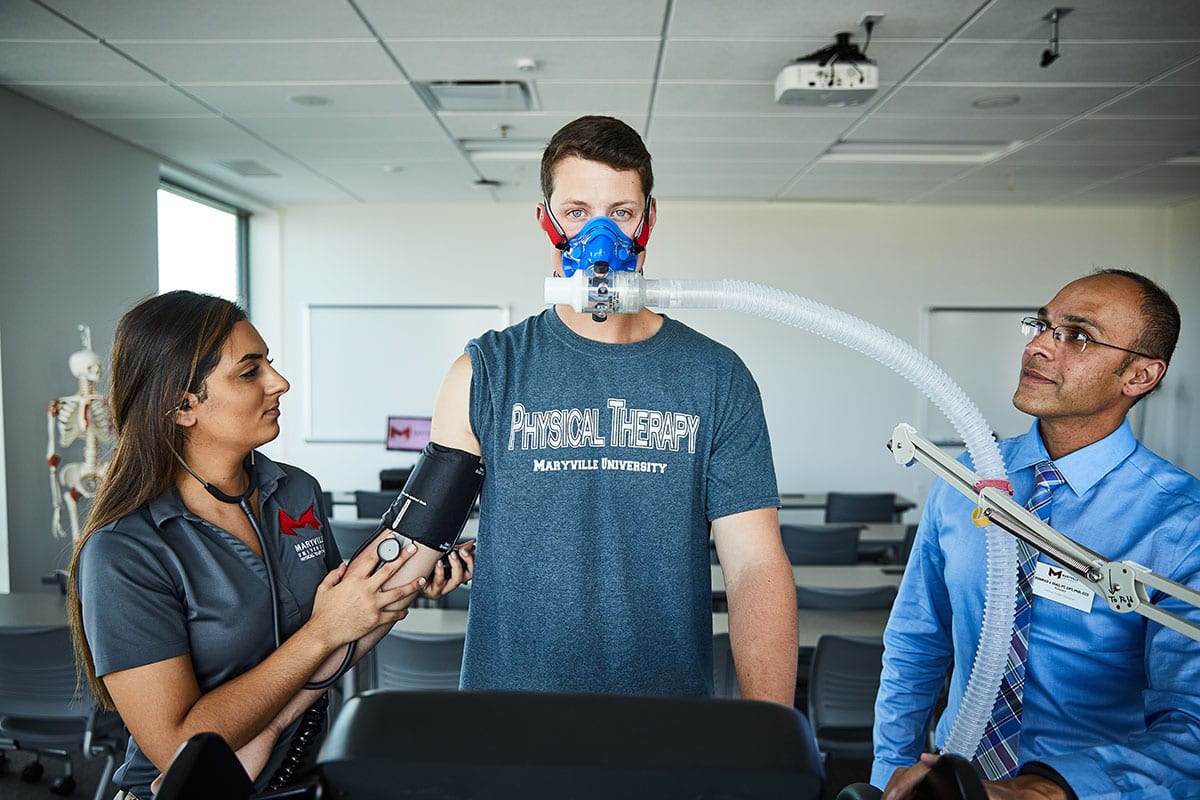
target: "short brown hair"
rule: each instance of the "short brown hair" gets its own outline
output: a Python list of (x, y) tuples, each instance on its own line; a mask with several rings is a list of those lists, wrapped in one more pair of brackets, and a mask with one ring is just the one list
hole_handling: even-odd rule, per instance
[(549, 198), (553, 190), (553, 171), (561, 160), (572, 156), (601, 163), (619, 171), (634, 170), (639, 174), (643, 194), (649, 197), (653, 188), (653, 174), (650, 155), (641, 137), (632, 127), (620, 120), (610, 116), (583, 116), (565, 125), (554, 134), (543, 153), (540, 177), (543, 196)]

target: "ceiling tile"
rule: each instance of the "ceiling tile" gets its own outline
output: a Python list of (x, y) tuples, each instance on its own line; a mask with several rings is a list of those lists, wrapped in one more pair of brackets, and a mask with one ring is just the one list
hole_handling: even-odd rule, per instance
[(760, 160), (785, 161), (801, 166), (827, 150), (827, 139), (819, 139), (808, 141), (798, 139), (766, 141), (675, 139), (652, 134), (647, 141), (648, 149), (652, 152), (655, 162), (666, 159), (689, 160), (721, 159), (730, 160)]
[[(962, 86), (918, 83), (900, 88), (874, 107), (877, 113), (892, 114), (950, 115), (955, 114), (983, 117), (1028, 116), (1046, 115), (1056, 117), (1072, 116), (1087, 111), (1127, 90), (1125, 87), (1105, 86), (1064, 87), (1060, 86)], [(991, 98), (1014, 95), (1019, 101), (1014, 105), (991, 109), (973, 107), (972, 103), (982, 98)]]
[(1178, 118), (1145, 118), (1135, 119), (1101, 116), (1093, 116), (1072, 123), (1053, 137), (1054, 142), (1113, 142), (1174, 143), (1189, 144), (1193, 147), (1200, 143), (1200, 117)]
[(162, 84), (159, 80), (103, 45), (88, 41), (72, 42), (6, 42), (0, 45), (0, 84), (62, 82), (82, 83), (91, 85), (107, 83)]
[(699, 139), (703, 140), (726, 139), (737, 141), (772, 140), (776, 141), (819, 140), (829, 141), (839, 136), (855, 118), (815, 111), (803, 114), (735, 114), (719, 115), (699, 113), (655, 113), (651, 132), (653, 136), (671, 139)]
[(91, 38), (75, 27), (38, 5), (27, 2), (0, 2), (0, 41), (35, 40), (43, 41), (59, 39), (74, 40)]
[[(470, 37), (487, 39), (528, 38), (531, 29), (535, 29), (539, 36), (551, 38), (601, 37), (657, 37), (662, 30), (666, 0), (611, 0), (607, 2), (565, 5), (559, 0), (507, 0), (501, 3), (464, 0), (442, 0), (432, 3), (425, 0), (356, 0), (357, 5), (371, 21), (378, 33), (385, 38), (445, 38)], [(580, 58), (586, 58), (586, 50), (581, 47)]]
[(401, 76), (377, 42), (299, 42), (207, 43), (123, 44), (123, 50), (165, 78), (183, 85), (209, 83), (250, 84), (259, 83), (403, 80)]
[(1174, 42), (1149, 45), (1140, 43), (1088, 42), (1065, 44), (1060, 48), (1060, 58), (1047, 68), (1040, 67), (1041, 52), (1046, 48), (1045, 42), (996, 43), (975, 41), (961, 41), (950, 44), (912, 78), (921, 82), (1008, 84), (1019, 83), (1064, 83), (1075, 84), (1106, 83), (1130, 86), (1148, 80), (1196, 55), (1196, 42)]
[[(653, 75), (658, 56), (658, 39), (636, 41), (574, 39), (569, 41), (525, 40), (495, 41), (405, 41), (387, 40), (386, 44), (412, 80), (475, 80), (490, 79), (521, 80), (645, 80)], [(517, 59), (532, 58), (537, 62), (535, 69), (526, 72), (517, 67)]]
[(859, 24), (864, 14), (884, 14), (884, 19), (877, 29), (878, 36), (913, 38), (942, 38), (948, 35), (970, 11), (959, 0), (875, 0), (867, 7), (858, 7), (834, 0), (809, 0), (801, 5), (794, 2), (758, 3), (751, 8), (738, 0), (706, 0), (706, 2), (676, 2), (670, 25), (670, 36), (726, 36), (731, 38), (758, 37), (832, 38), (838, 31), (853, 31), (857, 40), (862, 32)]
[[(1145, 40), (1149, 39), (1174, 40), (1190, 38), (1200, 42), (1200, 5), (1192, 0), (1157, 0), (1147, 3), (1137, 3), (1132, 9), (1128, 0), (1089, 0), (1070, 6), (1071, 10), (1060, 18), (1059, 29), (1060, 41), (1064, 47), (1079, 40)], [(995, 39), (1033, 39), (1045, 42), (1050, 36), (1050, 22), (1044, 18), (1055, 6), (1045, 0), (1008, 0), (993, 5), (963, 31), (963, 37)]]
[(851, 139), (857, 141), (1002, 142), (1029, 140), (1066, 121), (1066, 117), (999, 117), (984, 115), (959, 116), (893, 115), (880, 113), (872, 116), (854, 130)]
[[(335, 118), (348, 114), (422, 113), (426, 107), (410, 85), (403, 81), (366, 84), (322, 83), (261, 85), (197, 85), (185, 87), (187, 91), (219, 111), (233, 115), (249, 114), (260, 115), (282, 114), (291, 116)], [(326, 105), (308, 106), (294, 102), (293, 97), (318, 96), (330, 100)]]
[(72, 19), (99, 37), (113, 42), (154, 39), (175, 41), (271, 39), (320, 39), (365, 37), (370, 34), (350, 4), (323, 0), (205, 0), (201, 2), (164, 2), (160, 0), (109, 0), (105, 2), (80, 2), (76, 0), (41, 0)]
[[(582, 115), (574, 113), (524, 112), (492, 113), (443, 112), (438, 116), (457, 139), (477, 139), (500, 138), (502, 126), (510, 138), (533, 139), (547, 141), (560, 127)], [(621, 115), (626, 123), (639, 131), (645, 128), (645, 114)]]
[(430, 115), (422, 114), (348, 114), (335, 117), (324, 117), (304, 115), (256, 115), (244, 114), (237, 117), (238, 122), (263, 137), (279, 141), (314, 139), (320, 140), (343, 139), (350, 141), (361, 139), (376, 139), (382, 136), (403, 140), (427, 141), (445, 137), (445, 132)]
[(127, 116), (145, 115), (160, 116), (207, 114), (208, 110), (183, 93), (164, 84), (140, 85), (111, 85), (89, 86), (53, 84), (38, 84), (14, 87), (24, 94), (72, 116), (86, 115)]
[(1157, 84), (1139, 89), (1121, 100), (1105, 107), (1101, 113), (1105, 116), (1200, 116), (1200, 84), (1190, 85), (1175, 85)]
[(535, 83), (542, 110), (550, 113), (579, 115), (590, 114), (600, 114), (622, 117), (641, 116), (649, 106), (654, 84), (650, 81), (615, 80), (579, 81), (539, 80)]

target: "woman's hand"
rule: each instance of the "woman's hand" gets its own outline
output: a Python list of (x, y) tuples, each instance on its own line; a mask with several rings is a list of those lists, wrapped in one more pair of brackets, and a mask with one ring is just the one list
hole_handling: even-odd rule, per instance
[(407, 607), (428, 580), (422, 575), (410, 579), (404, 575), (395, 581), (401, 570), (418, 552), (418, 547), (411, 543), (403, 549), (397, 559), (380, 564), (376, 552), (377, 544), (391, 534), (385, 530), (358, 557), (330, 572), (317, 588), (312, 615), (306, 626), (320, 633), (333, 648), (357, 639), (382, 625), (389, 625), (407, 616)]
[(454, 549), (437, 563), (428, 583), (421, 590), (422, 596), (435, 600), (445, 596), (458, 587), (469, 582), (473, 576), (475, 540), (468, 540)]

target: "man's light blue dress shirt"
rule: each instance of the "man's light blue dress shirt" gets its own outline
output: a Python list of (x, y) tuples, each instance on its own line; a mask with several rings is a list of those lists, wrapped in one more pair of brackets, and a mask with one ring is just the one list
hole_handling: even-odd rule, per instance
[[(1092, 597), (1090, 613), (1038, 595), (1033, 602), (1019, 762), (1042, 761), (1062, 775), (1080, 798), (1152, 797), (1200, 797), (1200, 643), (1135, 614), (1116, 614), (1101, 597)], [(876, 705), (874, 785), (884, 787), (896, 767), (912, 765), (923, 750), (927, 718), (953, 663), (948, 709), (937, 724), (936, 743), (940, 749), (955, 717), (977, 648), (985, 595), (986, 535), (970, 518), (976, 504), (939, 479), (928, 496), (917, 537), (886, 632), (882, 682)], [(1141, 446), (1126, 422), (1106, 438), (1055, 461), (1068, 483), (1055, 489), (1050, 525), (1110, 560), (1133, 560), (1160, 575), (1200, 590), (1200, 481)], [(1030, 433), (1000, 443), (1016, 501), (1024, 503), (1033, 491), (1033, 464), (1048, 458), (1035, 423)], [(1150, 600), (1199, 624), (1200, 611), (1151, 591)]]

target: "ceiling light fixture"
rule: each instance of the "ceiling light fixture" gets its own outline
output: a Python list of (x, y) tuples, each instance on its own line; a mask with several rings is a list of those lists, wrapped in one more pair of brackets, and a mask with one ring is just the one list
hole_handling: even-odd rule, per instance
[(474, 181), (471, 187), (476, 190), (489, 190), (499, 188), (502, 184), (498, 181), (485, 178), (481, 178)]
[(476, 161), (540, 161), (546, 144), (544, 140), (529, 138), (504, 138), (462, 139), (458, 141), (470, 158)]
[(971, 103), (972, 107), (984, 110), (1010, 107), (1018, 103), (1020, 98), (1016, 95), (998, 95), (994, 96), (987, 96), (978, 98)]
[(831, 146), (819, 159), (826, 163), (858, 163), (862, 164), (879, 163), (906, 164), (986, 164), (1004, 156), (1018, 146), (1020, 142), (896, 142), (863, 141), (859, 142), (838, 142)]

